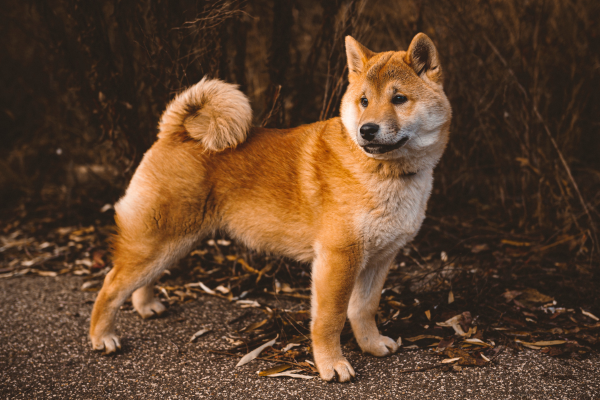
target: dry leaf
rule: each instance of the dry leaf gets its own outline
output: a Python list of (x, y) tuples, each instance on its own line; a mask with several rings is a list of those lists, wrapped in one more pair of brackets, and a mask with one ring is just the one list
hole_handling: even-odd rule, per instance
[(475, 254), (489, 249), (489, 246), (486, 244), (481, 244), (479, 245), (475, 245), (472, 247), (471, 248), (471, 252)]
[(288, 351), (292, 348), (298, 346), (300, 346), (300, 344), (292, 343), (290, 343), (286, 345), (281, 351), (284, 353)]
[(482, 346), (486, 346), (491, 347), (489, 344), (479, 339), (475, 338), (470, 338), (463, 341), (466, 343), (473, 344)]
[(435, 324), (442, 327), (451, 327), (454, 329), (455, 333), (461, 336), (465, 336), (467, 335), (462, 328), (460, 324), (463, 320), (463, 314), (459, 314), (443, 322), (439, 322)]
[(449, 291), (448, 300), (448, 304), (452, 304), (454, 301), (454, 295), (452, 290)]
[(470, 354), (465, 351), (461, 349), (449, 347), (444, 350), (443, 354), (447, 356), (452, 359), (453, 358), (460, 358), (459, 365), (482, 365), (486, 362), (482, 360), (476, 358)]
[(259, 322), (256, 322), (241, 330), (240, 332), (244, 332), (248, 333), (253, 331), (266, 324), (268, 320), (269, 319), (265, 319)]
[(241, 305), (241, 308), (258, 307), (260, 307), (260, 305), (257, 301), (253, 300), (237, 300), (236, 303)]
[(428, 320), (431, 320), (431, 314), (430, 310), (426, 310), (428, 311), (425, 311), (425, 314)]
[(448, 256), (446, 252), (444, 251), (442, 251), (440, 255), (440, 258), (442, 262), (447, 262), (448, 260)]
[(211, 331), (213, 330), (209, 328), (203, 328), (195, 333), (191, 338), (189, 342), (190, 343), (191, 343), (198, 338)]
[(268, 375), (270, 377), (288, 377), (302, 379), (314, 379), (314, 376), (310, 376), (297, 374), (294, 372), (302, 372), (302, 370), (294, 370), (287, 372), (279, 373)]
[(205, 292), (212, 295), (216, 295), (217, 293), (213, 290), (209, 288), (201, 282), (199, 281), (200, 282), (187, 284), (184, 286), (189, 288), (192, 287), (198, 287), (204, 291)]
[(552, 346), (559, 345), (567, 343), (567, 341), (563, 340), (542, 341), (532, 342), (526, 342), (518, 340), (515, 342), (528, 346), (543, 347), (548, 346)]
[(584, 315), (596, 321), (599, 321), (600, 319), (593, 314), (589, 312), (582, 309), (581, 310), (583, 315)]
[(221, 292), (223, 294), (227, 294), (231, 291), (229, 289), (221, 285), (220, 285), (216, 287), (215, 290)]
[(500, 243), (518, 247), (528, 247), (532, 245), (531, 243), (527, 242), (521, 242), (509, 240), (502, 239)]
[(43, 271), (39, 270), (41, 271), (36, 271), (38, 275), (46, 277), (55, 277), (58, 275), (57, 272), (53, 271)]
[(279, 335), (277, 335), (276, 338), (264, 344), (252, 351), (247, 354), (237, 363), (236, 367), (238, 367), (246, 364), (250, 362), (260, 355), (261, 352), (268, 347), (270, 347), (274, 345)]
[(267, 376), (282, 372), (291, 368), (291, 365), (287, 364), (281, 364), (276, 366), (275, 366), (266, 370), (261, 371), (257, 372), (260, 376)]
[(443, 338), (438, 336), (430, 335), (419, 335), (419, 336), (408, 338), (405, 339), (408, 341), (413, 342), (425, 339), (432, 339), (443, 340)]
[(240, 258), (236, 261), (240, 264), (241, 264), (244, 269), (248, 272), (255, 274), (259, 274), (261, 272), (251, 267), (243, 258)]
[(445, 364), (448, 363), (450, 363), (458, 361), (462, 359), (461, 357), (454, 357), (456, 358), (451, 358), (442, 360), (441, 362)]

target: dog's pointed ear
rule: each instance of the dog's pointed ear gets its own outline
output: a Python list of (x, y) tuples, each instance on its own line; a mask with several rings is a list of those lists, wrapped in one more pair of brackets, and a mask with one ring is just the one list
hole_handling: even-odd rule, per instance
[(430, 38), (425, 33), (418, 33), (413, 39), (407, 51), (404, 59), (407, 64), (412, 67), (417, 74), (423, 78), (424, 73), (433, 82), (440, 84), (442, 83), (442, 71), (437, 50)]
[(349, 75), (357, 75), (363, 72), (366, 63), (375, 53), (368, 49), (362, 45), (351, 36), (346, 36), (345, 41), (346, 47), (346, 51), (348, 63)]

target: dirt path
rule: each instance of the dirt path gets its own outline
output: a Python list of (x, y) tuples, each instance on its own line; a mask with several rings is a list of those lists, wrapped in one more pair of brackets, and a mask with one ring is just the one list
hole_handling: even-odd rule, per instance
[[(388, 399), (392, 398), (415, 399), (587, 399), (600, 398), (600, 357), (596, 356), (584, 361), (554, 359), (534, 351), (527, 351), (516, 354), (506, 351), (498, 359), (498, 363), (484, 368), (468, 368), (458, 372), (442, 372), (435, 370), (420, 373), (398, 374), (400, 370), (428, 365), (440, 360), (424, 351), (405, 351), (386, 359), (378, 359), (353, 351), (345, 351), (357, 372), (357, 380), (349, 384), (326, 383), (317, 379), (305, 380), (259, 377), (256, 372), (272, 364), (256, 361), (236, 369), (234, 358), (204, 352), (202, 348), (226, 348), (228, 343), (222, 338), (229, 330), (226, 322), (246, 311), (226, 301), (211, 297), (171, 307), (167, 316), (160, 319), (143, 321), (131, 310), (122, 310), (118, 326), (124, 344), (123, 353), (113, 357), (105, 357), (91, 351), (88, 344), (87, 329), (95, 293), (81, 291), (82, 278), (64, 276), (55, 278), (27, 277), (0, 280), (0, 399), (205, 399)], [(211, 324), (215, 330), (193, 343), (188, 343), (190, 337), (204, 324)]]

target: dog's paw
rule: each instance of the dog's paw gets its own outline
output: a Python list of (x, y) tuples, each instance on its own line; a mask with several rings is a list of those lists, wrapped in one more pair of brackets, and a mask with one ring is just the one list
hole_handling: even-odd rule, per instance
[(116, 335), (111, 333), (97, 338), (92, 337), (92, 344), (93, 350), (100, 351), (104, 351), (104, 354), (107, 355), (115, 352), (121, 349), (121, 345), (119, 337)]
[(367, 338), (359, 342), (359, 345), (364, 352), (371, 354), (378, 357), (382, 357), (387, 356), (394, 353), (398, 350), (398, 345), (395, 341), (388, 337), (382, 335), (378, 335), (378, 337), (374, 339)]
[(330, 381), (334, 379), (337, 373), (339, 382), (346, 382), (351, 380), (355, 376), (355, 372), (353, 368), (347, 360), (343, 357), (337, 359), (322, 361), (316, 364), (319, 371), (321, 378), (326, 381)]
[(150, 318), (154, 316), (159, 316), (166, 311), (166, 307), (161, 303), (159, 299), (153, 298), (152, 300), (146, 303), (140, 304), (136, 304), (134, 301), (134, 307), (141, 317), (144, 319)]

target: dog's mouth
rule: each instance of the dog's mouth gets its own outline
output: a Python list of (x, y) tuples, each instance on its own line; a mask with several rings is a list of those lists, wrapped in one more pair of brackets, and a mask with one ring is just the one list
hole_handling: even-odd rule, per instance
[(370, 154), (382, 154), (387, 153), (400, 148), (408, 142), (409, 138), (410, 137), (406, 136), (402, 138), (396, 143), (390, 145), (378, 144), (369, 144), (362, 146), (365, 151)]

